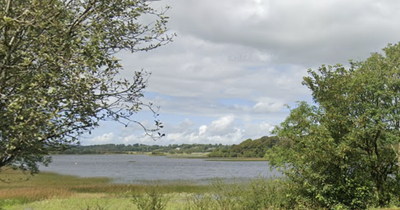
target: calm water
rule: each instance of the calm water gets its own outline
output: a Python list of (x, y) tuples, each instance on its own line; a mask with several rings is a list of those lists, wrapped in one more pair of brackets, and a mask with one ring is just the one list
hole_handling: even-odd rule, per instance
[(62, 174), (75, 175), (82, 177), (108, 177), (113, 179), (117, 182), (128, 183), (134, 183), (157, 180), (162, 181), (180, 181), (203, 182), (213, 178), (236, 179), (246, 179), (261, 176), (265, 177), (280, 176), (279, 172), (276, 171), (270, 172), (268, 162), (264, 161), (206, 161), (202, 159), (194, 159), (168, 158), (164, 156), (128, 155), (57, 155), (53, 157), (53, 162), (47, 167), (41, 167), (41, 171), (50, 171)]

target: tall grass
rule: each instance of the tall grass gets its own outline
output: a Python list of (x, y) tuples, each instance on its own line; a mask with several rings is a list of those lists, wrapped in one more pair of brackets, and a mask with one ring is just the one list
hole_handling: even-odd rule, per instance
[(284, 205), (285, 199), (284, 190), (278, 180), (268, 179), (260, 177), (252, 180), (248, 183), (247, 182), (235, 183), (225, 183), (224, 181), (220, 180), (213, 182), (213, 190), (207, 193), (202, 193), (192, 194), (187, 197), (187, 202), (186, 209), (191, 210), (242, 210), (275, 209), (280, 208)]
[(110, 180), (106, 178), (80, 178), (72, 176), (60, 175), (53, 173), (41, 173), (40, 175), (32, 176), (19, 171), (5, 170), (0, 173), (0, 196), (0, 200), (9, 199), (14, 199), (21, 200), (28, 202), (52, 198), (58, 198), (69, 197), (80, 191), (81, 189), (85, 189), (88, 191), (95, 186), (101, 186), (106, 187)]
[(294, 206), (287, 201), (286, 194), (291, 193), (289, 183), (284, 180), (267, 179), (262, 177), (247, 181), (227, 182), (223, 180), (215, 180), (209, 185), (192, 185), (188, 183), (163, 183), (157, 182), (139, 185), (113, 184), (108, 178), (82, 178), (51, 173), (42, 173), (32, 177), (17, 171), (1, 171), (0, 179), (9, 181), (0, 183), (0, 210), (11, 210), (30, 209), (53, 210), (73, 209), (82, 210), (153, 210), (248, 210), (293, 209), (317, 209), (306, 204)]
[[(27, 204), (27, 203), (49, 201), (49, 200), (56, 201), (63, 199), (69, 200), (73, 203), (78, 202), (87, 198), (94, 200), (106, 197), (110, 203), (114, 203), (108, 199), (121, 199), (133, 205), (131, 201), (131, 195), (127, 195), (127, 192), (135, 192), (136, 195), (144, 194), (154, 187), (152, 183), (144, 184), (118, 184), (112, 183), (110, 179), (101, 177), (97, 178), (82, 178), (74, 176), (62, 175), (54, 173), (44, 172), (34, 176), (19, 171), (9, 170), (2, 170), (0, 173), (0, 198), (0, 209), (11, 206)], [(201, 193), (209, 190), (209, 186), (199, 185), (193, 185), (186, 183), (172, 183), (170, 184), (162, 184), (157, 187), (158, 190), (178, 193)], [(96, 203), (81, 204), (88, 209), (99, 209)], [(80, 198), (76, 202), (74, 198)], [(43, 209), (43, 207), (39, 207), (38, 209)], [(104, 198), (99, 201), (103, 202)], [(48, 204), (46, 206), (52, 206)]]
[(144, 184), (113, 184), (109, 178), (82, 178), (45, 172), (32, 176), (16, 171), (7, 170), (0, 173), (0, 179), (8, 181), (0, 183), (0, 209), (69, 209), (100, 210), (122, 209), (157, 210), (204, 210), (250, 210), (278, 208), (282, 207), (284, 202), (284, 190), (280, 182), (271, 179), (259, 178), (246, 182), (241, 181), (235, 182), (226, 182), (222, 180), (215, 180), (209, 185), (193, 185), (189, 183), (164, 183), (156, 182)]
[(138, 194), (133, 194), (132, 198), (131, 200), (138, 210), (165, 210), (167, 206), (168, 203), (172, 197), (173, 196), (167, 192), (169, 191), (164, 191), (160, 189), (158, 184), (157, 184), (147, 189), (145, 194), (140, 193)]

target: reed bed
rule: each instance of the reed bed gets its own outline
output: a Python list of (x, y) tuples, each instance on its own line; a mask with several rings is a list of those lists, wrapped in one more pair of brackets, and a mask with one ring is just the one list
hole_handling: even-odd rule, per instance
[[(0, 197), (0, 210), (11, 210), (30, 209), (53, 210), (75, 209), (80, 210), (111, 210), (115, 209), (124, 210), (145, 210), (149, 209), (164, 210), (219, 210), (223, 209), (230, 210), (283, 209), (316, 209), (314, 208), (301, 208), (288, 205), (286, 196), (288, 192), (284, 180), (277, 179), (273, 180), (260, 177), (249, 181), (227, 182), (223, 180), (215, 180), (209, 185), (195, 185), (187, 182), (175, 183), (152, 182), (145, 184), (117, 184), (106, 178), (83, 178), (44, 172), (34, 176), (17, 171), (3, 170), (0, 174)], [(154, 208), (157, 204), (160, 208)]]
[[(208, 191), (211, 186), (201, 185), (197, 185), (185, 183), (171, 183), (151, 182), (143, 184), (120, 184), (112, 183), (111, 179), (100, 177), (84, 178), (47, 172), (42, 172), (39, 174), (32, 176), (29, 174), (13, 170), (8, 169), (0, 171), (0, 209), (12, 209), (11, 206), (27, 204), (28, 203), (40, 203), (40, 205), (52, 206), (47, 203), (51, 200), (59, 204), (67, 202), (68, 203), (79, 205), (80, 201), (88, 202), (91, 200), (96, 203), (103, 202), (113, 203), (120, 198), (120, 203), (127, 203), (125, 206), (132, 205), (130, 198), (133, 195), (142, 195), (151, 190), (156, 186), (158, 191), (164, 193), (199, 193)], [(85, 206), (92, 206), (84, 209), (93, 209), (97, 205), (91, 204), (81, 204)], [(64, 209), (61, 207), (58, 209)]]

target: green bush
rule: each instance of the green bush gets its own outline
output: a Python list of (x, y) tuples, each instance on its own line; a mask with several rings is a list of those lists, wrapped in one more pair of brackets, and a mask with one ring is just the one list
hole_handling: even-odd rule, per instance
[(229, 184), (219, 180), (212, 182), (213, 188), (212, 193), (195, 194), (188, 197), (187, 200), (187, 210), (256, 210), (260, 209), (261, 210), (273, 208), (280, 208), (284, 206), (285, 198), (284, 189), (282, 186), (282, 181), (262, 178), (258, 178), (245, 183), (241, 183)]
[(355, 62), (351, 61), (349, 69), (339, 64), (332, 66), (323, 65), (316, 70), (308, 70), (309, 76), (303, 77), (303, 84), (311, 90), (313, 101), (313, 105), (303, 101), (298, 103), (296, 107), (291, 109), (288, 117), (271, 132), (281, 138), (286, 140), (289, 144), (279, 144), (266, 152), (266, 156), (272, 166), (281, 170), (286, 177), (292, 182), (291, 192), (289, 198), (299, 203), (306, 203), (312, 206), (333, 209), (347, 208), (352, 209), (366, 209), (372, 207), (388, 207), (393, 203), (397, 203), (400, 195), (400, 150), (399, 146), (400, 126), (400, 72), (398, 68), (400, 64), (400, 43), (393, 45), (389, 45), (382, 50), (385, 54), (373, 53), (364, 61)]
[(161, 190), (158, 186), (158, 184), (147, 189), (145, 194), (136, 194), (132, 196), (132, 201), (135, 206), (140, 210), (162, 210), (166, 209), (168, 203), (171, 197), (171, 196)]

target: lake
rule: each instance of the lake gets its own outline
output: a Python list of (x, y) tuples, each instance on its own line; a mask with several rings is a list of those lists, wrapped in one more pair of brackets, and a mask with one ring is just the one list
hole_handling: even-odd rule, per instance
[(186, 181), (198, 183), (203, 183), (215, 178), (232, 179), (246, 179), (260, 177), (273, 177), (280, 176), (280, 173), (276, 171), (271, 172), (267, 161), (207, 161), (203, 159), (187, 158), (170, 158), (163, 156), (131, 155), (55, 155), (51, 164), (47, 167), (40, 166), (40, 170), (54, 172), (62, 174), (73, 175), (84, 177), (108, 177), (113, 179), (117, 183), (141, 183), (151, 181), (160, 181), (164, 182), (177, 181)]

